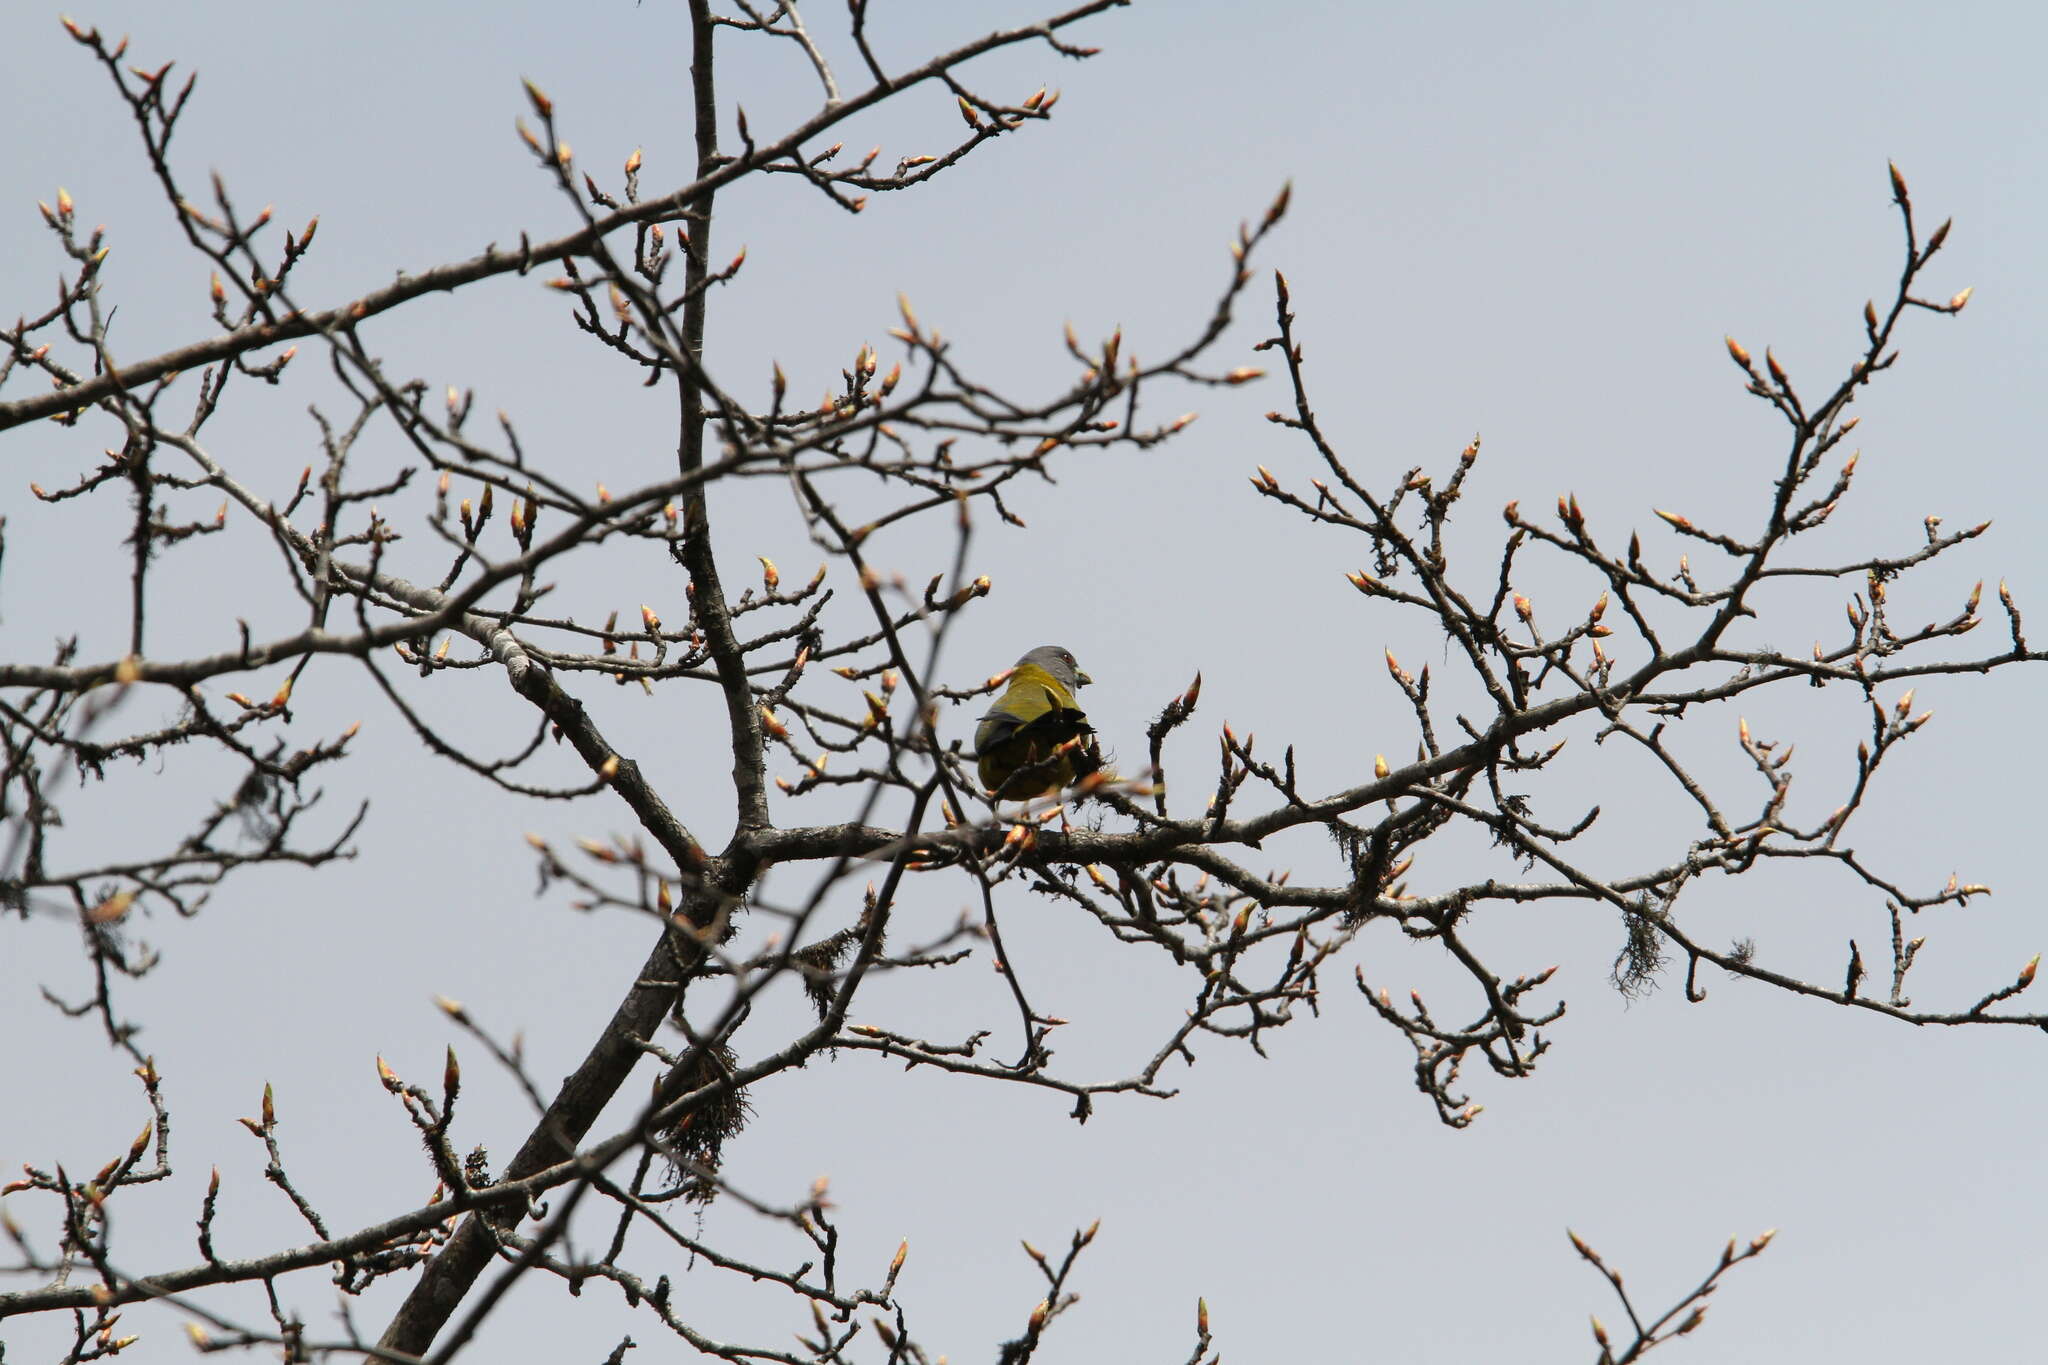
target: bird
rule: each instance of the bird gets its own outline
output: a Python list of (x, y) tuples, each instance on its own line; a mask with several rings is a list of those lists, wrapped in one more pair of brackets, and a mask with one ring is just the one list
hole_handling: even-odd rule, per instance
[(980, 720), (975, 733), (978, 776), (997, 799), (1022, 801), (1054, 792), (1102, 768), (1093, 728), (1075, 698), (1076, 690), (1092, 681), (1065, 647), (1045, 644), (1024, 654), (1011, 671), (1006, 688)]

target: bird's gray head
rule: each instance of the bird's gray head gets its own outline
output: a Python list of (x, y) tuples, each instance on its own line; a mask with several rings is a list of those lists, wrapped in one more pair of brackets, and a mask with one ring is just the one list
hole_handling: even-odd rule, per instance
[(1070, 692), (1092, 681), (1087, 674), (1081, 672), (1071, 652), (1058, 645), (1045, 645), (1030, 650), (1017, 661), (1016, 668), (1034, 664), (1049, 674)]

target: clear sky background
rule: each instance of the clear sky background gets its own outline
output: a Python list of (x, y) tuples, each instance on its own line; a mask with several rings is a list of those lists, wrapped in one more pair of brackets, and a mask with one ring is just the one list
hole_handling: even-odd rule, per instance
[[(750, 253), (712, 316), (713, 368), (754, 394), (777, 360), (809, 396), (893, 324), (899, 289), (975, 363), (1030, 393), (1062, 384), (1061, 325), (1158, 357), (1207, 316), (1233, 231), (1292, 180), (1294, 208), (1260, 264), (1288, 272), (1321, 414), (1376, 486), (1485, 437), (1461, 531), (1483, 579), (1504, 503), (1574, 492), (1610, 543), (1634, 527), (1670, 562), (1651, 507), (1754, 526), (1784, 448), (1777, 420), (1742, 391), (1721, 336), (1767, 345), (1816, 392), (1840, 376), (1899, 265), (1885, 161), (1904, 169), (1926, 225), (1957, 219), (1927, 293), (1977, 288), (1961, 318), (1912, 317), (1898, 368), (1863, 400), (1858, 490), (1804, 558), (1910, 550), (1927, 515), (1995, 530), (1902, 588), (1901, 620), (1947, 618), (1979, 577), (2048, 604), (2042, 534), (2048, 129), (2038, 67), (2048, 21), (2023, 4), (1262, 5), (1136, 4), (1079, 32), (1103, 54), (1082, 65), (1024, 46), (965, 73), (993, 97), (1063, 89), (1056, 117), (853, 219), (786, 179), (722, 198), (714, 254)], [(1043, 1360), (1183, 1360), (1201, 1294), (1229, 1361), (1590, 1359), (1585, 1314), (1619, 1315), (1563, 1234), (1577, 1228), (1660, 1310), (1707, 1272), (1725, 1238), (1783, 1229), (1770, 1253), (1726, 1283), (1690, 1356), (1758, 1362), (2003, 1358), (2035, 1336), (2044, 1277), (2041, 1038), (2018, 1031), (1923, 1031), (1718, 978), (1689, 1006), (1676, 980), (1631, 1005), (1604, 984), (1621, 926), (1584, 909), (1523, 912), (1484, 931), (1502, 970), (1549, 966), (1571, 1007), (1536, 1078), (1467, 1077), (1487, 1112), (1468, 1132), (1445, 1131), (1410, 1081), (1410, 1053), (1333, 971), (1321, 1011), (1271, 1039), (1267, 1061), (1211, 1040), (1171, 1103), (1117, 1098), (1077, 1127), (1056, 1094), (915, 1075), (847, 1057), (763, 1085), (727, 1173), (759, 1197), (791, 1202), (829, 1173), (853, 1262), (874, 1277), (908, 1235), (903, 1291), (924, 1345), (975, 1362), (1020, 1330), (1041, 1288), (1016, 1239), (1048, 1247), (1103, 1219)], [(167, 960), (124, 995), (168, 1079), (178, 1178), (123, 1200), (126, 1270), (185, 1266), (209, 1163), (222, 1167), (224, 1255), (303, 1240), (236, 1119), (275, 1083), (285, 1151), (303, 1188), (337, 1225), (356, 1226), (416, 1204), (433, 1182), (371, 1059), (428, 1082), (452, 1033), (429, 997), (458, 997), (554, 1078), (581, 1058), (645, 951), (646, 926), (535, 896), (525, 831), (604, 837), (624, 820), (606, 800), (526, 810), (416, 753), (399, 718), (340, 668), (308, 678), (297, 742), (364, 720), (358, 761), (322, 770), (331, 821), (370, 798), (356, 862), (234, 880), (198, 919), (138, 925)], [(412, 271), (572, 222), (511, 131), (525, 75), (548, 89), (579, 159), (604, 181), (639, 146), (649, 193), (684, 183), (690, 161), (684, 8), (651, 0), (591, 7), (100, 5), (73, 17), (135, 38), (129, 60), (202, 71), (175, 154), (196, 188), (217, 167), (241, 205), (322, 224), (298, 297), (325, 306)], [(1085, 700), (1111, 746), (1141, 754), (1143, 724), (1199, 670), (1206, 692), (1179, 761), (1205, 778), (1218, 723), (1298, 748), (1307, 787), (1330, 790), (1414, 743), (1379, 654), (1443, 663), (1440, 639), (1346, 586), (1366, 547), (1304, 529), (1245, 485), (1254, 463), (1305, 485), (1313, 453), (1259, 417), (1286, 399), (1271, 383), (1153, 400), (1203, 418), (1162, 451), (1081, 459), (1018, 499), (1029, 532), (983, 526), (971, 566), (997, 584), (948, 643), (947, 676), (975, 680), (1056, 638), (1098, 679)], [(1923, 686), (1937, 718), (1895, 766), (1853, 840), (1918, 889), (1957, 873), (1999, 894), (1927, 916), (1918, 1005), (1967, 1006), (2044, 948), (2036, 672)], [(0, 200), (0, 311), (40, 311), (60, 261), (34, 207), (63, 184), (109, 235), (116, 354), (132, 360), (208, 333), (205, 266), (182, 251), (123, 110), (50, 12), (20, 3), (0, 14), (0, 72), (16, 115)], [(508, 409), (537, 459), (624, 487), (670, 462), (669, 408), (571, 330), (563, 302), (530, 278), (411, 306), (366, 333), (391, 369)], [(36, 990), (85, 991), (74, 930), (49, 916), (3, 930), (0, 1163), (96, 1169), (148, 1116), (92, 1024), (61, 1019)], [(48, 428), (6, 436), (0, 648), (23, 662), (75, 632), (89, 660), (119, 653), (125, 584), (117, 504), (43, 509), (25, 487), (74, 479), (110, 436)], [(1180, 1018), (1183, 984), (1050, 903), (1018, 897), (1005, 922), (1072, 1076), (1132, 1072)], [(1883, 903), (1838, 881), (1755, 875), (1685, 908), (1710, 943), (1754, 935), (1766, 963), (1835, 984), (1850, 940), (1882, 945)], [(713, 844), (724, 837), (722, 744), (705, 697), (586, 687), (604, 725)], [(241, 614), (262, 630), (296, 619), (247, 525), (176, 558), (189, 610), (158, 621), (153, 653), (222, 648)], [(73, 854), (181, 833), (234, 779), (204, 756), (174, 754), (67, 806)], [(476, 1344), (480, 1358), (599, 1359), (630, 1329), (650, 1360), (681, 1354), (652, 1324), (535, 1282)], [(334, 398), (307, 346), (288, 385), (237, 400), (209, 433), (230, 466), (281, 495), (318, 451), (306, 404)], [(1569, 798), (1605, 802), (1615, 870), (1684, 846), (1664, 793), (1586, 737), (1561, 777)], [(1749, 717), (1803, 746), (1795, 797), (1811, 819), (1833, 807), (1865, 711), (1834, 688)], [(723, 92), (763, 135), (812, 109), (815, 86), (793, 48), (729, 41)], [(1007, 998), (982, 966), (971, 979), (887, 982), (873, 1018), (940, 1031), (1004, 1024)], [(744, 583), (758, 553), (805, 577), (816, 557), (777, 499), (753, 491), (718, 504), (727, 575)], [(878, 4), (884, 53), (903, 62), (1037, 11), (1023, 4)], [(715, 1336), (785, 1340), (808, 1316), (675, 1264), (681, 1305)], [(629, 552), (564, 571), (579, 617), (681, 601), (675, 574)], [(846, 138), (895, 158), (943, 148), (960, 126), (935, 86), (893, 102)], [(466, 1046), (471, 1095), (456, 1137), (507, 1159), (527, 1126), (517, 1094)], [(525, 713), (481, 672), (437, 679), (423, 697), (465, 735), (523, 733)], [(1838, 637), (1844, 589), (1790, 597), (1755, 639)], [(1387, 932), (1354, 958), (1395, 991), (1445, 978)], [(721, 1203), (705, 1231), (786, 1262), (796, 1250)], [(1732, 774), (1733, 709), (1697, 712), (1699, 761)], [(176, 1313), (134, 1311), (145, 1360), (183, 1358)], [(1242, 365), (1271, 323), (1263, 284), (1216, 358)], [(316, 1273), (288, 1283), (316, 1335), (332, 1338), (333, 1293)], [(878, 549), (918, 580), (942, 565), (909, 537)], [(8, 1323), (22, 1360), (48, 1355), (56, 1325)], [(962, 908), (950, 884), (914, 907), (936, 929)], [(382, 1291), (358, 1307), (373, 1336), (397, 1301)], [(364, 471), (405, 457), (376, 432)], [(1458, 878), (1422, 860), (1423, 890)]]

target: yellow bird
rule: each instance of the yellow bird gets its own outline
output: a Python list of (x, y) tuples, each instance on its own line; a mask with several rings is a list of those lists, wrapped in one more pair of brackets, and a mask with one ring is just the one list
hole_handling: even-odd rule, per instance
[(1076, 691), (1091, 681), (1064, 647), (1049, 645), (1032, 649), (1018, 660), (1005, 689), (981, 719), (974, 734), (980, 780), (998, 799), (1020, 801), (1053, 793), (1102, 767), (1093, 729), (1075, 698)]

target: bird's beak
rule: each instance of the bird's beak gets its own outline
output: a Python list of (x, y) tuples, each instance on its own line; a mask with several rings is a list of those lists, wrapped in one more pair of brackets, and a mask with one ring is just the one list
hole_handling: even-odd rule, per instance
[(1076, 670), (1075, 682), (1077, 686), (1084, 686), (1089, 684), (1093, 681), (1087, 673)]

